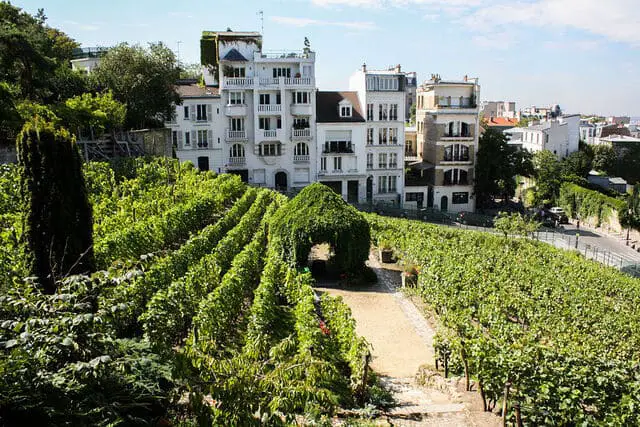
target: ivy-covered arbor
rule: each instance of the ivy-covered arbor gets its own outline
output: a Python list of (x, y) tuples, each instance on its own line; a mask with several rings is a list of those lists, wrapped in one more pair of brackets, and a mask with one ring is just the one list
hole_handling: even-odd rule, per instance
[(368, 257), (370, 242), (370, 234), (368, 222), (356, 209), (349, 205), (337, 194), (328, 187), (319, 183), (314, 183), (304, 189), (294, 198), (277, 211), (274, 217), (270, 230), (270, 237), (282, 253), (285, 259), (299, 265), (307, 261), (310, 251), (314, 244), (327, 243), (331, 245), (335, 253), (333, 261), (341, 271), (350, 272), (361, 271)]

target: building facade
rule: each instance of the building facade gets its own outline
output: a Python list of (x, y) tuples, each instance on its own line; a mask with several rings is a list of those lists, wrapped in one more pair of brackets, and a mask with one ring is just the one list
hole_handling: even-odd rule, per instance
[(434, 74), (431, 79), (418, 87), (417, 94), (416, 127), (416, 147), (417, 161), (407, 163), (408, 170), (405, 183), (405, 206), (435, 208), (444, 211), (458, 212), (475, 210), (475, 199), (473, 193), (474, 168), (478, 146), (479, 128), (479, 118), (477, 101), (480, 95), (480, 88), (477, 79), (464, 79), (460, 81), (444, 81)]
[[(201, 52), (205, 85), (203, 90), (211, 92), (210, 98), (183, 97), (183, 105), (177, 107), (176, 123), (167, 125), (182, 132), (182, 141), (178, 132), (176, 143), (178, 158), (191, 161), (204, 167), (206, 162), (200, 157), (209, 157), (209, 168), (217, 171), (239, 174), (247, 183), (286, 191), (300, 189), (316, 179), (315, 120), (315, 54), (306, 46), (303, 51), (268, 53), (262, 51), (262, 35), (254, 32), (216, 32), (204, 31), (201, 41)], [(195, 102), (195, 116), (189, 113), (189, 119), (180, 119)], [(197, 131), (197, 140), (193, 139), (193, 130)], [(185, 132), (189, 132), (188, 147)], [(210, 132), (205, 139), (204, 129)]]
[(567, 115), (532, 123), (527, 127), (521, 128), (517, 127), (505, 130), (504, 133), (509, 136), (509, 144), (520, 147), (531, 152), (535, 152), (545, 150), (552, 152), (560, 160), (566, 157), (570, 154), (579, 150), (580, 129), (579, 127), (580, 119), (579, 115)]
[(405, 90), (406, 76), (398, 68), (390, 70), (376, 71), (368, 70), (364, 64), (362, 69), (353, 74), (350, 79), (350, 90), (356, 92), (361, 105), (365, 109), (366, 131), (366, 169), (367, 173), (366, 188), (366, 201), (386, 202), (401, 206), (404, 184), (404, 154), (405, 146), (404, 137), (406, 94)]
[(519, 114), (516, 109), (516, 103), (511, 101), (483, 101), (481, 108), (481, 114), (484, 119), (488, 120), (494, 118), (517, 119), (519, 118)]
[(317, 161), (318, 181), (330, 187), (350, 203), (363, 203), (367, 200), (366, 129), (366, 122), (363, 110), (356, 92), (329, 92), (319, 91), (316, 98), (317, 112)]

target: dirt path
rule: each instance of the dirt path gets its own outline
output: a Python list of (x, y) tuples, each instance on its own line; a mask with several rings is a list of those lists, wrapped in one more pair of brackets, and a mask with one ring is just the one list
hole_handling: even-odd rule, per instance
[(317, 290), (336, 296), (341, 296), (351, 309), (357, 324), (357, 332), (372, 344), (372, 367), (392, 391), (398, 404), (388, 415), (388, 420), (392, 425), (409, 426), (490, 426), (497, 425), (498, 417), (482, 413), (472, 401), (474, 393), (459, 393), (454, 383), (438, 377), (429, 387), (423, 387), (416, 384), (415, 378), (422, 365), (434, 365), (434, 356), (432, 343), (434, 331), (417, 307), (398, 290), (401, 283), (400, 272), (382, 267), (376, 258), (371, 256), (368, 264), (375, 270), (378, 277), (378, 283), (367, 288), (351, 289), (343, 289), (335, 287), (335, 283), (318, 281)]

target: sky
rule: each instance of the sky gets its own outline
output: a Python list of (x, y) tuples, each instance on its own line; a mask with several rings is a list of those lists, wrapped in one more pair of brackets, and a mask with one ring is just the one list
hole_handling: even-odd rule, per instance
[(518, 108), (559, 104), (566, 113), (640, 116), (640, 0), (210, 0), (178, 1), (156, 0), (13, 0), (12, 4), (33, 13), (44, 7), (50, 25), (61, 29), (85, 46), (109, 46), (122, 42), (143, 44), (161, 41), (178, 53), (183, 63), (199, 63), (199, 41), (202, 30), (260, 31), (263, 25), (263, 51), (289, 51), (302, 49), (304, 38), (308, 37), (316, 54), (316, 82), (320, 90), (348, 89), (349, 76), (365, 62), (369, 69), (384, 69), (400, 63), (404, 71), (417, 71), (419, 83), (437, 72), (444, 79), (462, 79), (464, 75), (480, 78), (481, 100), (515, 100)]

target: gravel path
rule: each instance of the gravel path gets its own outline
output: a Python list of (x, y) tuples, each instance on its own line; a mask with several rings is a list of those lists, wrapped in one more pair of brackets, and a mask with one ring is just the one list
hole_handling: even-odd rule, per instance
[(377, 284), (364, 288), (338, 288), (334, 282), (318, 281), (317, 290), (336, 296), (341, 296), (350, 307), (356, 322), (357, 333), (366, 338), (373, 347), (371, 368), (381, 375), (382, 380), (392, 391), (398, 405), (388, 413), (388, 420), (392, 425), (405, 426), (492, 426), (497, 425), (498, 417), (480, 412), (469, 399), (476, 393), (457, 392), (455, 382), (445, 380), (440, 377), (437, 385), (423, 387), (416, 384), (415, 378), (422, 366), (434, 364), (433, 339), (434, 331), (418, 308), (402, 293), (398, 291), (401, 285), (400, 271), (395, 270), (389, 265), (381, 266), (376, 257), (371, 256), (367, 264), (373, 268), (379, 278)]

